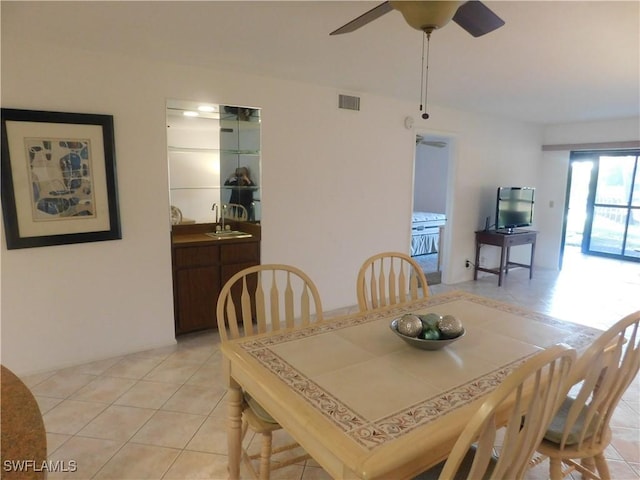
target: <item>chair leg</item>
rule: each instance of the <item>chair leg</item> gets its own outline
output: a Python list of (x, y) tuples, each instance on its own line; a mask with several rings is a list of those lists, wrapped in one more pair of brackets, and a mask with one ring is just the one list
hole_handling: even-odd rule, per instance
[(243, 417), (241, 428), (241, 439), (243, 442), (245, 438), (248, 430), (248, 423), (244, 419)]
[[(586, 457), (581, 459), (581, 463), (582, 467), (590, 472), (595, 472), (595, 463), (593, 457)], [(593, 478), (593, 477), (582, 470), (582, 478)]]
[(562, 463), (561, 459), (553, 457), (549, 459), (550, 461), (550, 480), (562, 480), (563, 478), (562, 467)]
[(262, 443), (260, 461), (260, 467), (259, 474), (260, 480), (269, 480), (270, 474), (270, 463), (272, 451), (272, 432), (266, 432), (262, 434)]
[(600, 453), (595, 456), (595, 462), (598, 474), (599, 474), (600, 480), (611, 480), (610, 471), (609, 473), (608, 465), (604, 456), (603, 453)]

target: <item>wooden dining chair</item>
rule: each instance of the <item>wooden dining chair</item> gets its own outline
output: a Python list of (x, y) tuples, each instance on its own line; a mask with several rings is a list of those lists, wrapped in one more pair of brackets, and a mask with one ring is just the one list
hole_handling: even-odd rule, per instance
[(610, 420), (621, 398), (640, 370), (640, 310), (620, 320), (598, 338), (579, 358), (574, 372), (569, 380), (575, 391), (566, 398), (550, 426), (538, 450), (541, 455), (534, 460), (534, 466), (548, 457), (550, 461), (550, 479), (555, 480), (563, 478), (573, 471), (579, 471), (583, 477), (605, 480), (611, 478), (606, 460), (603, 453), (611, 441)]
[[(304, 326), (323, 320), (321, 300), (314, 282), (301, 270), (292, 266), (280, 264), (266, 264), (247, 268), (233, 275), (222, 288), (217, 305), (217, 321), (221, 341), (256, 335), (268, 332)], [(300, 447), (297, 443), (291, 443), (276, 448), (272, 447), (273, 432), (282, 428), (255, 400), (245, 393), (243, 400), (242, 427), (242, 440), (249, 429), (261, 436), (261, 453), (251, 454), (242, 446), (242, 460), (254, 477), (263, 480), (269, 479), (271, 470), (276, 470), (309, 458), (306, 453), (276, 461), (272, 456)], [(258, 468), (252, 463), (259, 458)]]
[(225, 219), (236, 221), (247, 221), (248, 217), (248, 212), (245, 206), (238, 204), (230, 203), (223, 206), (223, 214)]
[[(567, 380), (576, 357), (575, 351), (567, 346), (559, 344), (535, 354), (510, 373), (496, 389), (488, 395), (459, 437), (446, 461), (418, 476), (419, 480), (437, 479), (442, 480), (474, 479), (495, 480), (518, 480), (523, 478), (528, 470), (530, 461), (558, 407), (568, 391)], [(493, 450), (500, 434), (504, 434), (499, 455), (495, 457)]]
[(368, 311), (389, 305), (400, 304), (429, 296), (428, 287), (426, 276), (420, 265), (408, 255), (398, 252), (384, 252), (372, 256), (365, 260), (359, 271), (357, 279), (357, 297), (360, 311)]

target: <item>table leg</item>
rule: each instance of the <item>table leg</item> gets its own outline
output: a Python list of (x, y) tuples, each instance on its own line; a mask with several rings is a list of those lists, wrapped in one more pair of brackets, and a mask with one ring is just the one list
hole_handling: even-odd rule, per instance
[(476, 252), (475, 256), (474, 275), (474, 280), (477, 280), (479, 263), (480, 251), (481, 245), (476, 239)]
[(229, 385), (228, 392), (228, 420), (227, 429), (228, 451), (228, 471), (230, 480), (238, 480), (240, 476), (241, 447), (242, 437), (242, 391), (240, 387), (232, 381), (232, 385)]
[(536, 243), (535, 238), (531, 245), (531, 255), (529, 273), (529, 278), (532, 279), (533, 271), (533, 267), (535, 252), (535, 247)]
[(501, 248), (501, 253), (499, 271), (499, 281), (498, 286), (501, 286), (505, 269), (505, 259), (506, 251), (508, 251), (509, 250), (504, 247)]
[(506, 247), (506, 252), (505, 271), (505, 275), (507, 275), (509, 270), (510, 254), (510, 247)]
[(441, 261), (443, 250), (443, 245), (444, 227), (440, 225), (439, 230), (438, 246), (437, 263), (437, 272), (441, 272)]

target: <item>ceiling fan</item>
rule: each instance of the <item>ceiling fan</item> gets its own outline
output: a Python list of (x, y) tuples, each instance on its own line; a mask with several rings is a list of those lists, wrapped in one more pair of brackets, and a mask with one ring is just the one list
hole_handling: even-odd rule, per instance
[(400, 11), (409, 25), (414, 28), (429, 34), (435, 30), (444, 27), (451, 19), (476, 38), (484, 35), (504, 25), (505, 22), (481, 2), (477, 0), (465, 1), (416, 1), (390, 0), (384, 2), (330, 33), (330, 36), (352, 32), (394, 10)]
[[(412, 27), (423, 32), (427, 43), (426, 68), (425, 66), (424, 47), (423, 43), (423, 76), (421, 80), (421, 88), (424, 84), (424, 97), (421, 97), (420, 112), (426, 107), (429, 63), (429, 42), (432, 31), (444, 27), (451, 19), (473, 36), (478, 37), (491, 32), (504, 25), (504, 21), (491, 10), (478, 0), (462, 1), (445, 1), (425, 0), (419, 1), (389, 0), (384, 2), (330, 33), (332, 35), (350, 33), (379, 18), (392, 10), (397, 10), (401, 12), (406, 22)], [(425, 112), (421, 115), (424, 120), (429, 118), (429, 114)]]
[(431, 140), (427, 139), (421, 135), (416, 135), (416, 145), (422, 145), (429, 146), (437, 148), (443, 148), (447, 146), (447, 142), (443, 141), (435, 140)]

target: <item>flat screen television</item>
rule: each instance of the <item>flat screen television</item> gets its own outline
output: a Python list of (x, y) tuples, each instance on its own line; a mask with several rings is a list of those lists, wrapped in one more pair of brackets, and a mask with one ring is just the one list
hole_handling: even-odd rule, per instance
[(533, 224), (535, 188), (531, 187), (499, 187), (497, 191), (496, 214), (496, 219), (495, 226), (496, 230), (511, 233), (516, 227), (527, 227)]

